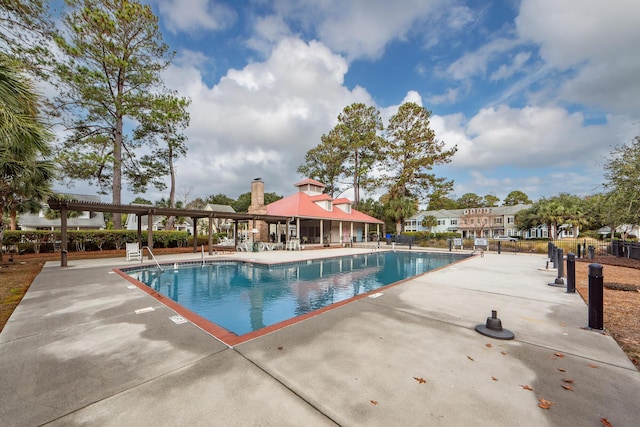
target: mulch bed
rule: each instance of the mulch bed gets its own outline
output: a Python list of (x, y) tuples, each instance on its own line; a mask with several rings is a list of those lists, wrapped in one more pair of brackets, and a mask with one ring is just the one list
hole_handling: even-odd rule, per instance
[(607, 256), (602, 256), (592, 259), (576, 261), (576, 289), (585, 301), (588, 302), (589, 264), (596, 263), (602, 265), (602, 271), (604, 286), (603, 296), (604, 320), (605, 331), (615, 339), (636, 367), (640, 370), (640, 260)]

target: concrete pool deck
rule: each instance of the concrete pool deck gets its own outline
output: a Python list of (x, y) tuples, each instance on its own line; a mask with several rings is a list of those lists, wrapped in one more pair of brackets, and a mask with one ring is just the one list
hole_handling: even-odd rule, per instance
[[(604, 418), (614, 426), (636, 426), (640, 417), (640, 374), (611, 337), (585, 328), (588, 321), (587, 307), (578, 294), (567, 294), (563, 288), (547, 286), (557, 276), (553, 270), (544, 270), (545, 256), (486, 253), (384, 289), (377, 298), (363, 298), (230, 348), (191, 323), (174, 323), (174, 312), (111, 270), (128, 265), (124, 259), (70, 260), (67, 268), (59, 268), (59, 262), (47, 263), (0, 334), (0, 417), (3, 425), (306, 425), (382, 425), (601, 426)], [(276, 262), (367, 252), (358, 248), (292, 252), (236, 253), (233, 258)], [(495, 340), (473, 330), (490, 316), (495, 309), (504, 326), (516, 335), (512, 341)], [(200, 259), (200, 253), (159, 256), (160, 262)], [(553, 403), (548, 410), (538, 407), (540, 398)], [(228, 258), (228, 255), (205, 255), (205, 259)]]

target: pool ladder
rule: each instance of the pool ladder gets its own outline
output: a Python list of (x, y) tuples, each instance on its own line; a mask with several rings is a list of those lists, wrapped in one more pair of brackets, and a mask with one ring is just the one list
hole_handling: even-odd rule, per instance
[(150, 247), (146, 246), (143, 246), (143, 250), (146, 248), (152, 258), (155, 262), (160, 272), (162, 272), (164, 271), (155, 257)]

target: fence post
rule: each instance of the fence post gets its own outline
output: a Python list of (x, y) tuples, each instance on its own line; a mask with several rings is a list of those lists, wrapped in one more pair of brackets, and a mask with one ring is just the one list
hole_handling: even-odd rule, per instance
[(567, 255), (567, 293), (575, 293), (575, 256), (571, 251)]
[(588, 310), (589, 328), (594, 329), (603, 330), (603, 266), (596, 263), (589, 264), (589, 268)]
[(580, 259), (581, 257), (581, 246), (579, 242), (577, 245), (577, 258)]

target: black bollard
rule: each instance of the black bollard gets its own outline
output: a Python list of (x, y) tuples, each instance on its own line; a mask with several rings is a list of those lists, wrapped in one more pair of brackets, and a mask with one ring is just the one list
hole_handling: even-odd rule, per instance
[(501, 243), (502, 242), (498, 241), (497, 246), (497, 253), (500, 254), (501, 254)]
[(551, 260), (552, 256), (552, 244), (553, 246), (552, 242), (548, 242), (548, 259)]
[(563, 250), (562, 248), (558, 248), (556, 252), (557, 252), (557, 259), (556, 263), (558, 271), (558, 277), (562, 282), (562, 280), (564, 276), (564, 257)]
[(596, 263), (589, 264), (589, 278), (588, 301), (588, 314), (589, 328), (601, 330), (603, 329), (603, 266)]
[(554, 245), (552, 247), (552, 257), (551, 255), (552, 268), (557, 268), (557, 263), (556, 265), (557, 259), (557, 248), (554, 243)]
[(581, 257), (581, 246), (578, 242), (577, 249), (577, 258), (580, 259)]
[(558, 274), (557, 277), (553, 283), (549, 283), (550, 286), (556, 286), (558, 287), (565, 286), (564, 279), (564, 257), (562, 248), (558, 248), (556, 252), (557, 254), (557, 258), (555, 263), (557, 266), (557, 270)]
[(575, 293), (575, 256), (573, 253), (569, 252), (567, 256), (567, 293)]
[(448, 246), (450, 253), (452, 250), (453, 240), (451, 239), (449, 239), (448, 242)]

